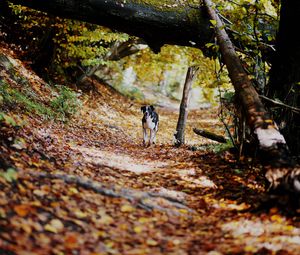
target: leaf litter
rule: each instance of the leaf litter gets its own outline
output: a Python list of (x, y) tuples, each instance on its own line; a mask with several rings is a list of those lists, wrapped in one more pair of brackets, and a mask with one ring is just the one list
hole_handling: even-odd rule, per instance
[[(43, 120), (37, 115), (12, 110), (11, 114), (25, 121), (25, 125), (16, 129), (1, 124), (0, 160), (1, 164), (0, 185), (0, 254), (90, 254), (211, 254), (298, 254), (300, 246), (299, 233), (299, 218), (284, 216), (276, 207), (260, 214), (245, 210), (258, 202), (260, 196), (265, 192), (264, 181), (259, 167), (251, 167), (246, 164), (239, 163), (229, 154), (225, 153), (218, 155), (208, 150), (192, 150), (193, 145), (205, 145), (214, 143), (198, 136), (191, 131), (194, 127), (207, 129), (222, 134), (222, 125), (217, 121), (217, 109), (199, 109), (190, 112), (186, 133), (187, 144), (178, 149), (172, 145), (173, 135), (176, 125), (178, 109), (166, 108), (157, 108), (160, 115), (160, 126), (157, 138), (158, 143), (148, 148), (142, 147), (141, 114), (139, 110), (140, 106), (116, 93), (107, 87), (95, 82), (94, 85), (99, 93), (92, 95), (82, 93), (81, 98), (83, 105), (79, 113), (67, 123)], [(17, 61), (16, 68), (20, 68), (31, 86), (36, 88), (43, 100), (47, 100), (47, 94), (42, 80)], [(5, 77), (6, 73), (2, 69), (0, 77)], [(9, 54), (4, 49), (2, 54)]]

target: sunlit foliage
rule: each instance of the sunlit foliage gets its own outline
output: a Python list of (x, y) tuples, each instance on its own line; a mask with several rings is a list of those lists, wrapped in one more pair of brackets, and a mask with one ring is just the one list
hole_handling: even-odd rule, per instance
[[(187, 68), (192, 65), (200, 65), (200, 71), (193, 87), (203, 87), (203, 97), (210, 101), (214, 98), (216, 87), (220, 85), (226, 89), (230, 87), (230, 82), (227, 76), (226, 68), (221, 68), (219, 61), (220, 54), (217, 46), (212, 43), (207, 44), (207, 50), (213, 53), (215, 59), (210, 59), (204, 56), (201, 50), (193, 48), (165, 45), (158, 54), (154, 54), (149, 47), (135, 54), (127, 57), (117, 62), (106, 60), (115, 42), (126, 42), (129, 38), (128, 34), (113, 32), (109, 29), (89, 23), (59, 18), (23, 7), (11, 5), (29, 40), (29, 52), (39, 52), (44, 45), (48, 44), (48, 70), (65, 77), (72, 76), (76, 79), (86, 71), (88, 67), (98, 66), (103, 69), (105, 67), (110, 70), (108, 76), (111, 80), (111, 84), (115, 86), (126, 94), (132, 94), (136, 97), (143, 98), (142, 94), (139, 90), (140, 86), (147, 86), (172, 98), (179, 99), (180, 89), (183, 84)], [(274, 51), (274, 42), (278, 24), (279, 4), (277, 0), (234, 0), (230, 1), (216, 0), (216, 7), (232, 39), (250, 77), (257, 81), (257, 88), (262, 91), (267, 79), (266, 73), (269, 69), (269, 60), (270, 52)], [(124, 73), (128, 67), (133, 67), (135, 80), (133, 80), (131, 88), (124, 88)], [(39, 57), (33, 54), (33, 58)]]
[(29, 47), (35, 48), (40, 46), (43, 43), (54, 43), (53, 50), (53, 64), (61, 66), (63, 68), (73, 67), (78, 65), (83, 66), (89, 66), (104, 63), (104, 57), (107, 53), (110, 45), (116, 41), (124, 41), (128, 40), (129, 36), (123, 33), (117, 33), (113, 32), (109, 29), (96, 25), (79, 21), (54, 17), (38, 11), (16, 5), (11, 5), (15, 13), (19, 18), (20, 25), (23, 27), (27, 34), (27, 36), (33, 39)]

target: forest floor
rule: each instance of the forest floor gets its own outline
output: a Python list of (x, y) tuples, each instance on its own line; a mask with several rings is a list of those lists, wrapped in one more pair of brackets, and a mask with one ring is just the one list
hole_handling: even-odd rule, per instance
[[(140, 106), (100, 84), (95, 83), (93, 93), (82, 92), (81, 96), (82, 106), (77, 114), (66, 122), (50, 120), (42, 120), (39, 115), (27, 113), (19, 107), (5, 109), (13, 119), (5, 118), (1, 120), (0, 169), (0, 254), (16, 254), (20, 255), (43, 254), (78, 254), (82, 255), (119, 254), (141, 255), (146, 254), (172, 254), (176, 255), (195, 254), (299, 254), (300, 246), (300, 226), (298, 217), (284, 215), (275, 207), (255, 213), (246, 209), (258, 204), (265, 191), (264, 179), (260, 167), (246, 163), (238, 163), (233, 156), (227, 152), (217, 154), (212, 150), (219, 145), (196, 135), (192, 132), (192, 127), (203, 128), (222, 134), (223, 127), (218, 118), (218, 109), (204, 109), (190, 112), (186, 133), (187, 145), (177, 148), (171, 145), (178, 115), (178, 109), (158, 108), (160, 123), (156, 146), (142, 147), (141, 113)], [(7, 72), (2, 64), (0, 71), (1, 78), (17, 88), (21, 82), (15, 79), (16, 73), (26, 78), (26, 82), (44, 100), (49, 96), (42, 80), (24, 67), (21, 62), (14, 62), (14, 74)], [(1, 56), (11, 54), (2, 49)], [(21, 124), (15, 125), (14, 121)]]

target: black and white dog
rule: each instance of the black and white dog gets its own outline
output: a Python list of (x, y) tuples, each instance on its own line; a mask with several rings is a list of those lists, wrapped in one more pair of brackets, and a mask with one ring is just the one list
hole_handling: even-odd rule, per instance
[(159, 120), (158, 114), (154, 111), (154, 107), (151, 105), (149, 106), (143, 106), (142, 105), (141, 110), (143, 113), (144, 114), (142, 119), (143, 135), (143, 143), (145, 146), (148, 139), (148, 136), (147, 129), (150, 129), (150, 135), (149, 146), (154, 143), (155, 143), (156, 138), (156, 134), (158, 130)]

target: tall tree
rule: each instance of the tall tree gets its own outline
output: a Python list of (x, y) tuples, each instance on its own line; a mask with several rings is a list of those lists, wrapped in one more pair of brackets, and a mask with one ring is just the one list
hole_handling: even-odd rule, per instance
[[(294, 107), (300, 108), (300, 38), (293, 28), (299, 23), (300, 1), (293, 0), (291, 1), (280, 1), (282, 2), (280, 18), (279, 30), (276, 43), (276, 52), (274, 57), (270, 74), (270, 82), (268, 88), (267, 96), (274, 99), (278, 99), (285, 104)], [(279, 124), (290, 148), (293, 154), (298, 155), (300, 154), (300, 114), (287, 107), (274, 108), (274, 114), (275, 118)]]

